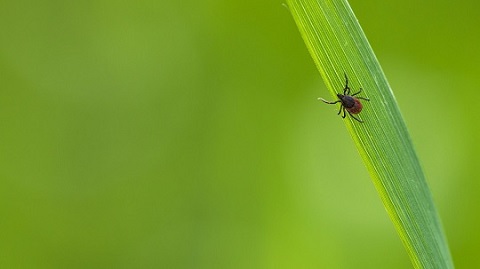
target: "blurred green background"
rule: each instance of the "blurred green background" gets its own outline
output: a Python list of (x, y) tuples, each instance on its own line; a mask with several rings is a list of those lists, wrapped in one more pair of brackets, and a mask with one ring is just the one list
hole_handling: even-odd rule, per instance
[[(336, 109), (318, 102), (316, 97), (329, 95), (311, 59), (289, 12), (280, 1), (19, 1), (0, 1), (0, 118), (1, 185), (0, 190), (0, 268), (411, 268), (410, 262)], [(391, 84), (411, 133), (442, 219), (457, 268), (480, 268), (478, 256), (480, 236), (478, 161), (480, 121), (475, 101), (480, 97), (477, 85), (480, 33), (477, 28), (480, 9), (479, 1), (364, 1), (354, 0), (351, 4)]]

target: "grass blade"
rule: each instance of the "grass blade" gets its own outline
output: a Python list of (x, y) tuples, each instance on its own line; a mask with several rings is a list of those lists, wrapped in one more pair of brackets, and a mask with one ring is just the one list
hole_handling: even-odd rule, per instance
[(310, 53), (326, 84), (333, 96), (344, 87), (344, 72), (348, 75), (351, 84), (364, 88), (361, 95), (371, 99), (359, 115), (364, 123), (357, 122), (347, 115), (346, 125), (353, 138), (391, 219), (405, 246), (415, 268), (454, 268), (445, 237), (428, 187), (405, 124), (392, 91), (370, 46), (348, 3), (344, 0), (287, 0), (288, 6)]

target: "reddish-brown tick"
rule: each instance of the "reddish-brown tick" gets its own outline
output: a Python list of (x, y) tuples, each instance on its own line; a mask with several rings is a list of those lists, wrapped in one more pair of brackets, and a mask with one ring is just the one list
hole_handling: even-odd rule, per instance
[(346, 82), (345, 87), (343, 90), (343, 94), (336, 94), (339, 100), (333, 101), (327, 101), (321, 98), (318, 99), (328, 104), (332, 104), (341, 103), (338, 115), (343, 111), (342, 119), (346, 117), (346, 111), (353, 118), (360, 122), (364, 122), (353, 115), (354, 114), (359, 114), (362, 110), (363, 106), (359, 99), (371, 101), (367, 98), (356, 96), (362, 92), (362, 88), (356, 93), (350, 95), (351, 90), (348, 85), (348, 79), (345, 73), (345, 78)]

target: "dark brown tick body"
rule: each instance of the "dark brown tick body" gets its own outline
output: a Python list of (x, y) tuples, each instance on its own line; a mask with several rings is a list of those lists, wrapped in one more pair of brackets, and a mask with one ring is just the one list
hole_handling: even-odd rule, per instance
[(319, 99), (328, 104), (332, 104), (341, 103), (338, 115), (343, 111), (342, 119), (346, 117), (346, 110), (350, 116), (360, 122), (364, 122), (353, 115), (354, 114), (359, 114), (362, 110), (363, 106), (359, 99), (370, 101), (368, 98), (360, 97), (355, 95), (361, 94), (362, 88), (356, 93), (350, 95), (351, 90), (348, 86), (348, 79), (345, 73), (346, 84), (342, 94), (336, 94), (339, 100), (333, 101), (327, 101), (319, 97)]

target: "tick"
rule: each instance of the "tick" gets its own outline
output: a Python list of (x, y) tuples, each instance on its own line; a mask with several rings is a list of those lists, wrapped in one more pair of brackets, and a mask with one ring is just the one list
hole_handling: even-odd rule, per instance
[(353, 115), (358, 114), (362, 111), (363, 106), (359, 99), (363, 100), (370, 101), (370, 99), (358, 96), (356, 96), (362, 92), (362, 87), (357, 93), (351, 94), (351, 90), (348, 85), (348, 78), (345, 73), (345, 86), (343, 90), (343, 94), (338, 93), (337, 96), (339, 99), (335, 101), (328, 101), (321, 98), (318, 99), (328, 104), (332, 104), (341, 103), (339, 111), (337, 114), (340, 115), (343, 110), (343, 114), (342, 118), (346, 118), (346, 111), (353, 118), (359, 122), (364, 122)]

